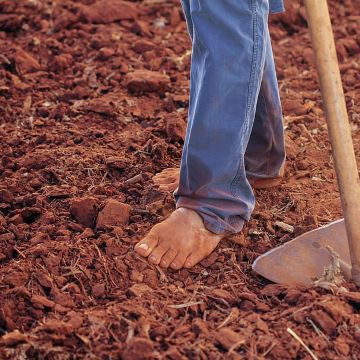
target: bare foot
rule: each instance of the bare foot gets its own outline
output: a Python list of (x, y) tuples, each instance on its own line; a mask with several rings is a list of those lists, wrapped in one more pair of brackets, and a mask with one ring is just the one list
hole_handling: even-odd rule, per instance
[(153, 178), (153, 182), (157, 185), (158, 185), (161, 190), (170, 191), (168, 192), (176, 191), (174, 190), (178, 187), (179, 181), (180, 169), (178, 168), (168, 168), (155, 175)]
[(215, 249), (223, 235), (217, 235), (207, 230), (204, 225), (202, 219), (195, 211), (184, 208), (178, 208), (167, 219), (153, 227), (147, 236), (135, 246), (135, 250), (140, 256), (147, 257), (150, 263), (166, 268), (170, 267), (175, 270), (183, 268), (191, 268), (210, 254)]
[[(158, 185), (161, 190), (172, 192), (178, 187), (179, 182), (180, 168), (168, 168), (155, 175), (153, 178), (153, 182)], [(254, 189), (265, 189), (275, 187), (281, 184), (284, 174), (284, 167), (282, 167), (280, 171), (280, 176), (276, 177), (264, 178), (250, 178), (248, 179), (251, 185)]]

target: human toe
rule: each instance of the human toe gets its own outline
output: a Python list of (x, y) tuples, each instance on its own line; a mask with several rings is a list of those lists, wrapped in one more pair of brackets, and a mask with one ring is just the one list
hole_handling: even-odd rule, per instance
[(197, 263), (201, 261), (201, 257), (200, 259), (198, 255), (197, 257), (196, 254), (193, 254), (189, 255), (185, 262), (184, 266), (182, 267), (189, 269), (195, 266)]
[(178, 252), (175, 250), (170, 248), (164, 255), (161, 260), (160, 265), (164, 268), (166, 268), (172, 263), (176, 256)]
[(138, 243), (137, 243), (135, 247), (135, 251), (141, 256), (145, 257), (149, 256), (156, 246), (158, 242), (158, 236), (155, 234), (149, 234), (143, 239)]
[(165, 245), (160, 245), (156, 247), (155, 248), (151, 253), (148, 258), (149, 262), (150, 262), (155, 265), (159, 265), (162, 259), (162, 258), (169, 248), (169, 247), (164, 244)]
[(177, 255), (170, 265), (170, 267), (174, 270), (179, 270), (183, 267), (185, 262), (187, 258), (187, 254), (183, 252), (181, 252), (177, 254)]

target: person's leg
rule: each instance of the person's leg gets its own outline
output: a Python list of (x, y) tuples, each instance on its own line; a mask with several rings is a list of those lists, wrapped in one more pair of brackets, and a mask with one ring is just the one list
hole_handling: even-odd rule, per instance
[(209, 1), (190, 1), (193, 30), (193, 48), (191, 78), (191, 92), (188, 127), (183, 150), (179, 188), (176, 193), (177, 206), (195, 210), (201, 215), (208, 230), (218, 234), (240, 231), (245, 221), (249, 219), (255, 203), (252, 190), (246, 178), (244, 156), (251, 131), (263, 72), (267, 38), (268, 1), (262, 0), (240, 1), (236, 0)]
[(256, 179), (266, 179), (280, 177), (283, 170), (285, 155), (284, 133), (281, 104), (277, 80), (274, 61), (269, 32), (267, 30), (267, 45), (264, 71), (261, 85), (253, 127), (247, 149), (245, 155), (245, 165), (247, 176), (253, 180), (256, 186)]
[(148, 256), (152, 263), (175, 268), (192, 266), (212, 251), (224, 233), (240, 232), (245, 221), (249, 219), (255, 203), (253, 191), (246, 177), (244, 157), (251, 131), (263, 74), (267, 36), (268, 0), (241, 1), (237, 0), (184, 0), (183, 2), (190, 11), (193, 46), (192, 58), (190, 99), (188, 127), (182, 155), (180, 183), (176, 193), (177, 209), (168, 219), (154, 227), (147, 236), (136, 247), (136, 251), (143, 256)]
[[(245, 155), (245, 163), (246, 173), (251, 186), (255, 189), (267, 188), (278, 185), (281, 181), (285, 157), (285, 151), (282, 114), (279, 92), (274, 61), (269, 32), (267, 28), (266, 37), (266, 48), (265, 63), (261, 86), (256, 108), (255, 119), (248, 146)], [(178, 187), (180, 172), (180, 168), (168, 168), (159, 173), (154, 176), (153, 180), (162, 190), (169, 191), (174, 191)], [(192, 22), (189, 14), (187, 18), (189, 33), (192, 34)], [(184, 4), (184, 13), (190, 14), (189, 3)]]

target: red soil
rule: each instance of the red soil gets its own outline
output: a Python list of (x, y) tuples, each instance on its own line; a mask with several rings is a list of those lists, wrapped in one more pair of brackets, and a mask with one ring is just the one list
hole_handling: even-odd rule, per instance
[[(360, 292), (351, 284), (346, 285), (351, 293), (335, 295), (320, 289), (293, 289), (271, 284), (251, 271), (251, 264), (255, 257), (295, 236), (341, 217), (341, 212), (326, 128), (303, 8), (288, 0), (288, 13), (271, 18), (273, 40), (285, 117), (288, 158), (285, 180), (281, 188), (257, 191), (257, 206), (253, 217), (242, 234), (225, 240), (214, 253), (193, 269), (176, 272), (155, 267), (135, 255), (132, 247), (146, 231), (175, 208), (171, 194), (158, 191), (150, 178), (164, 168), (178, 166), (188, 103), (190, 45), (178, 0), (148, 0), (128, 2), (118, 0), (46, 1), (5, 0), (0, 3), (0, 358), (7, 359), (150, 359), (154, 358), (175, 359), (311, 359), (303, 347), (287, 332), (287, 328), (294, 330), (320, 359), (354, 359), (360, 356)], [(360, 151), (360, 106), (356, 101), (360, 93), (360, 7), (351, 0), (332, 1), (331, 6), (344, 85), (357, 155)], [(293, 235), (273, 226), (277, 220), (295, 226)]]

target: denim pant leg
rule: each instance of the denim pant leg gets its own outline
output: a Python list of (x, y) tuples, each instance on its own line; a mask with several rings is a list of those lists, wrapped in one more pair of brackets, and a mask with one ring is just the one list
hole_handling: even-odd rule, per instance
[(267, 42), (264, 71), (258, 100), (253, 128), (245, 155), (245, 166), (247, 175), (256, 178), (265, 178), (278, 176), (281, 168), (284, 164), (285, 158), (284, 130), (283, 126), (282, 111), (277, 80), (273, 55), (269, 33), (267, 30)]
[(267, 42), (269, 4), (267, 0), (250, 0), (246, 1), (232, 0), (182, 0), (188, 25), (191, 29), (193, 47), (192, 56), (190, 97), (188, 127), (183, 150), (179, 186), (175, 194), (177, 206), (193, 209), (201, 215), (207, 228), (215, 233), (237, 232), (241, 230), (244, 222), (249, 219), (255, 203), (254, 195), (246, 176), (244, 159), (255, 115), (257, 100), (263, 76)]

